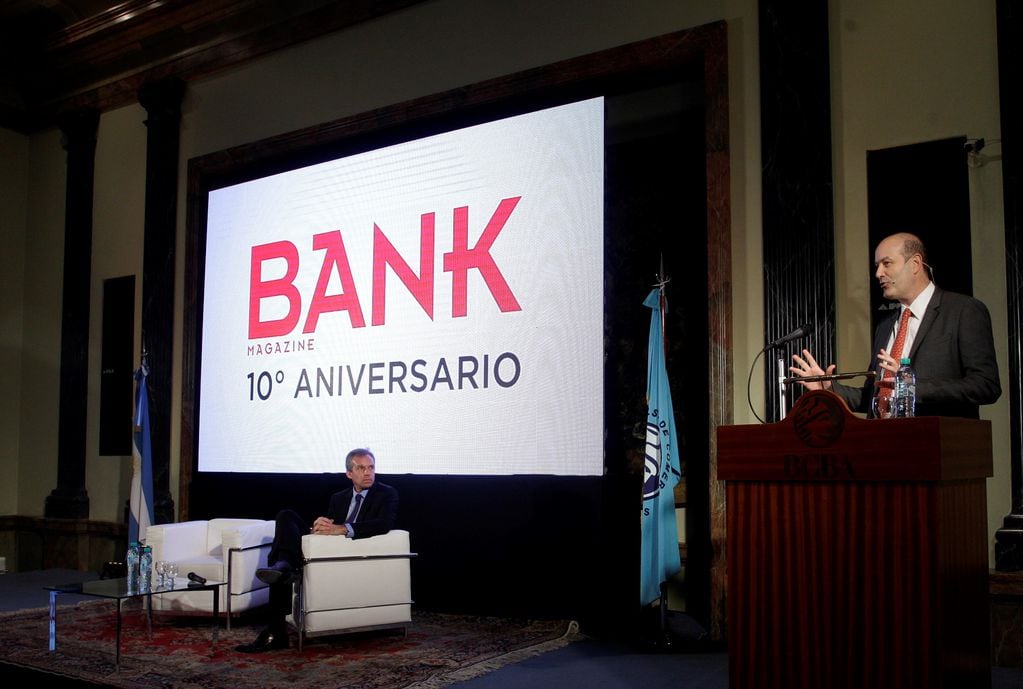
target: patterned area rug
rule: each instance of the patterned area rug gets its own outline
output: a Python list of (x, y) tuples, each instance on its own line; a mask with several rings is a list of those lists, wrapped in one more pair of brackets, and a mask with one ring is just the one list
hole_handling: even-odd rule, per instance
[(109, 601), (88, 601), (57, 608), (57, 650), (48, 652), (48, 611), (39, 609), (0, 614), (0, 662), (115, 687), (185, 689), (327, 688), (394, 689), (400, 688), (435, 689), (472, 678), (514, 662), (566, 645), (580, 636), (575, 622), (522, 620), (416, 612), (405, 636), (398, 632), (371, 632), (307, 640), (300, 654), (294, 635), (291, 649), (260, 654), (238, 653), (234, 648), (253, 639), (259, 627), (233, 625), (230, 633), (221, 626), (217, 643), (213, 644), (210, 618), (154, 615), (151, 640), (147, 635), (145, 617), (141, 608), (124, 606), (119, 672), (115, 668), (116, 605)]

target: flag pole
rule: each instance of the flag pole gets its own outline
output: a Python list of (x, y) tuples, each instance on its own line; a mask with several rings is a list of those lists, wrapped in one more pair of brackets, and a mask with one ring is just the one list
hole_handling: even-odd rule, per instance
[[(667, 318), (668, 304), (666, 288), (671, 279), (664, 274), (664, 252), (661, 251), (661, 264), (657, 276), (658, 287), (661, 292), (661, 345), (664, 349), (664, 357), (668, 357), (668, 337)], [(668, 582), (664, 581), (661, 585), (660, 613), (661, 621), (661, 644), (666, 648), (671, 648), (672, 644), (671, 635), (668, 631)]]
[(651, 614), (656, 601), (659, 622), (654, 645), (665, 650), (674, 650), (680, 641), (702, 642), (708, 635), (697, 622), (684, 613), (673, 613), (668, 609), (669, 587), (672, 578), (683, 571), (680, 559), (674, 488), (683, 477), (676, 424), (666, 363), (667, 353), (666, 318), (667, 307), (666, 286), (672, 280), (665, 273), (662, 253), (655, 284), (642, 304), (659, 313), (651, 314), (647, 369), (647, 428), (643, 495), (640, 601)]
[(129, 502), (130, 510), (128, 532), (129, 541), (143, 542), (146, 530), (153, 522), (152, 447), (150, 433), (149, 404), (147, 378), (149, 372), (145, 342), (143, 338), (141, 363), (135, 373), (135, 406), (133, 421), (132, 473)]
[[(663, 252), (659, 255), (659, 268), (655, 285), (659, 291), (659, 314), (661, 323), (662, 345), (665, 358), (667, 355), (666, 312), (667, 308), (666, 297), (666, 286), (670, 280), (665, 274)], [(659, 614), (660, 634), (657, 645), (670, 649), (674, 643), (668, 630), (668, 608), (667, 581), (661, 581), (659, 588)]]
[(667, 309), (666, 296), (666, 285), (670, 282), (670, 278), (665, 276), (664, 268), (663, 253), (660, 256), (660, 264), (659, 269), (654, 286), (658, 288), (660, 300), (660, 314), (662, 338), (665, 354), (667, 353), (666, 314)]

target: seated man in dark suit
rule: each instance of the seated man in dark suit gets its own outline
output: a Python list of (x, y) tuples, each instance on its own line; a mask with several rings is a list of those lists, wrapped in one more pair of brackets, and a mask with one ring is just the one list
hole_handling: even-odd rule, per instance
[[(914, 234), (898, 233), (881, 240), (875, 251), (875, 274), (885, 298), (899, 302), (900, 307), (876, 329), (873, 341), (876, 363), (869, 367), (877, 372), (876, 380), (882, 386), (893, 377), (900, 364), (899, 358), (908, 356), (917, 376), (916, 415), (979, 418), (979, 405), (994, 403), (1001, 393), (990, 315), (984, 304), (975, 298), (942, 290), (934, 284), (923, 243)], [(853, 411), (869, 412), (875, 381), (869, 377), (862, 388), (819, 382), (803, 383), (809, 389), (830, 389), (842, 397)], [(797, 376), (812, 376), (825, 374), (809, 351), (803, 349), (802, 356), (794, 355), (791, 370)], [(825, 373), (832, 374), (836, 367), (832, 363)]]
[(277, 514), (274, 540), (268, 556), (268, 567), (257, 570), (256, 577), (270, 585), (270, 623), (252, 643), (238, 646), (236, 650), (249, 653), (288, 648), (289, 643), (285, 619), (291, 608), (293, 591), (292, 583), (303, 562), (301, 539), (305, 533), (332, 535), (360, 539), (387, 533), (393, 528), (398, 512), (398, 493), (393, 487), (375, 481), (375, 457), (369, 449), (357, 448), (346, 455), (346, 473), (353, 487), (331, 495), (326, 516), (317, 517), (310, 529), (300, 515), (292, 510), (283, 510)]

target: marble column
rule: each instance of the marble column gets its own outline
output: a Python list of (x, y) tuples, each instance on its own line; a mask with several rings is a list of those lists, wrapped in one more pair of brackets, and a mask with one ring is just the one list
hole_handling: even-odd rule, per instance
[(57, 486), (45, 500), (44, 516), (57, 518), (87, 518), (89, 514), (89, 500), (85, 484), (88, 365), (94, 166), (99, 111), (91, 109), (64, 113), (59, 121), (67, 157), (63, 288), (59, 401)]
[(1001, 571), (1023, 571), (1023, 387), (1020, 380), (1023, 375), (1023, 296), (1023, 234), (1020, 227), (1023, 214), (1020, 205), (1023, 198), (1023, 169), (1020, 164), (1019, 134), (1023, 131), (1019, 124), (1023, 116), (1023, 71), (1019, 67), (1023, 54), (1020, 46), (1023, 41), (1023, 6), (1011, 0), (1000, 0), (997, 5), (999, 81), (1005, 226), (1008, 328), (1008, 387), (1005, 393), (1009, 396), (1010, 408), (1011, 469), (1012, 500), (1011, 511), (1004, 519), (1003, 527), (996, 532), (996, 568)]
[(181, 109), (186, 84), (176, 79), (144, 85), (139, 92), (139, 102), (147, 111), (147, 147), (142, 306), (142, 348), (149, 365), (150, 420), (152, 451), (155, 524), (175, 521), (174, 506), (169, 484), (170, 470), (171, 387), (172, 378), (177, 190)]

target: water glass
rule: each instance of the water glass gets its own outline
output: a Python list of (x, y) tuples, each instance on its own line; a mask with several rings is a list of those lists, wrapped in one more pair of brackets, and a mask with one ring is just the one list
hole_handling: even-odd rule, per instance
[(166, 571), (168, 579), (168, 583), (173, 587), (174, 579), (179, 575), (179, 567), (177, 563), (171, 562), (166, 562)]
[(164, 560), (160, 560), (155, 563), (155, 570), (158, 578), (157, 580), (159, 588), (167, 585), (167, 568), (168, 562)]
[(875, 386), (871, 404), (872, 418), (886, 419), (894, 417), (893, 391), (889, 388)]

